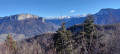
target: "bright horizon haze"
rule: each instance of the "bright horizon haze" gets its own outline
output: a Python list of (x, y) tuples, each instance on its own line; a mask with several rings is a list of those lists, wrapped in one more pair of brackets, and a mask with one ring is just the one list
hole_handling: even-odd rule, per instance
[(108, 8), (118, 9), (120, 8), (119, 4), (120, 6), (120, 0), (0, 0), (0, 17), (2, 17), (12, 15), (24, 13), (27, 13), (37, 15), (41, 17), (56, 17), (61, 16), (61, 12), (63, 16), (67, 16), (69, 15), (71, 16), (76, 14), (80, 14), (82, 15), (90, 13), (93, 14), (97, 13), (97, 12), (101, 10), (99, 9)]

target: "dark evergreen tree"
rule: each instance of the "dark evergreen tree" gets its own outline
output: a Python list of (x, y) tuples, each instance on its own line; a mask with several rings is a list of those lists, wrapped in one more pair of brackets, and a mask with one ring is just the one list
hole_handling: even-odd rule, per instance
[[(82, 32), (80, 32), (81, 37), (82, 35), (81, 40), (82, 38), (81, 45), (82, 43), (81, 53), (88, 54), (95, 54), (98, 52), (96, 51), (97, 49), (98, 48), (101, 47), (101, 44), (103, 45), (102, 43), (98, 42), (100, 43), (97, 42), (100, 41), (100, 40), (102, 36), (103, 35), (97, 35), (98, 33), (98, 29), (97, 31), (96, 27), (94, 23), (94, 20), (92, 15), (88, 15), (85, 21), (84, 22), (83, 28)], [(98, 46), (99, 44), (99, 47)]]
[(94, 24), (93, 16), (89, 15), (88, 16), (85, 21), (84, 24), (84, 32), (83, 30), (84, 34), (84, 40), (83, 38), (85, 46), (88, 54), (89, 52), (91, 54), (93, 47), (92, 49), (93, 45), (93, 41), (92, 43), (93, 39), (93, 36), (95, 37), (97, 36), (94, 36), (94, 34), (93, 34), (95, 29)]
[(62, 23), (61, 27), (57, 32), (55, 35), (54, 39), (54, 43), (55, 49), (57, 54), (71, 54), (72, 52), (72, 47), (71, 44), (72, 46), (71, 42), (71, 38), (72, 34), (71, 31), (66, 30), (65, 27), (65, 23)]
[(96, 29), (94, 23), (93, 16), (92, 15), (88, 15), (86, 18), (86, 19), (83, 24), (83, 30), (78, 33), (75, 35), (74, 35), (73, 39), (74, 37), (75, 42), (77, 42), (77, 47), (79, 47), (79, 51), (78, 49), (79, 52), (77, 53), (86, 54), (92, 54), (92, 53), (94, 49), (94, 44), (96, 40), (96, 38), (97, 38), (95, 33)]

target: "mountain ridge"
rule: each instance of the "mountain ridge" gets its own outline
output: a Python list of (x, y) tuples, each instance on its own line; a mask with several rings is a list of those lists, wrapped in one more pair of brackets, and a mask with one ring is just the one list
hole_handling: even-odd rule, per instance
[[(90, 14), (93, 15), (93, 18), (95, 22), (93, 23), (98, 24), (110, 24), (119, 23), (120, 21), (120, 9), (119, 9), (106, 8), (102, 9), (98, 12), (94, 14)], [(61, 23), (61, 21), (66, 22), (67, 28), (73, 25), (83, 23), (86, 17), (86, 16), (82, 17), (74, 17), (63, 19), (65, 18), (61, 19), (55, 19), (49, 20), (51, 19), (46, 19), (46, 21), (49, 21), (54, 23), (55, 24), (60, 25)]]

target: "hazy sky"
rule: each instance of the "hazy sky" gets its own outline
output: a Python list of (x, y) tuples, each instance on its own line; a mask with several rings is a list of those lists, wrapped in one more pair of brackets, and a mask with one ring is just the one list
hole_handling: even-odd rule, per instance
[(120, 8), (120, 0), (0, 0), (0, 15), (1, 17), (6, 16), (18, 14), (23, 13), (27, 13), (36, 15), (44, 17), (55, 16), (53, 17), (60, 16), (61, 16), (61, 12), (62, 14), (63, 15), (71, 15), (78, 14), (82, 14), (93, 13), (91, 14), (97, 13), (100, 9), (105, 8), (112, 8), (116, 9)]

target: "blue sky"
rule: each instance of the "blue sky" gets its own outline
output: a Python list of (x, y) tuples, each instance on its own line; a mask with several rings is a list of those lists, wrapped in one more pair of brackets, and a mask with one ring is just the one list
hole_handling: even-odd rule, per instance
[(0, 17), (12, 15), (23, 13), (27, 13), (36, 15), (44, 17), (51, 17), (49, 16), (54, 17), (61, 16), (61, 12), (62, 14), (62, 15), (66, 16), (67, 15), (82, 14), (86, 14), (90, 13), (92, 14), (97, 13), (100, 9), (105, 8), (112, 8), (116, 9), (120, 8), (120, 0), (0, 0)]

